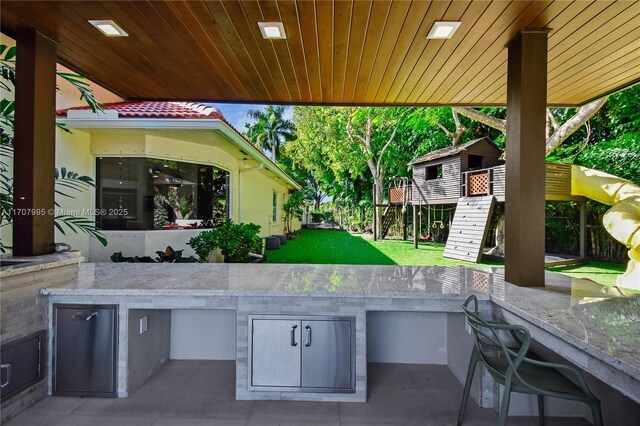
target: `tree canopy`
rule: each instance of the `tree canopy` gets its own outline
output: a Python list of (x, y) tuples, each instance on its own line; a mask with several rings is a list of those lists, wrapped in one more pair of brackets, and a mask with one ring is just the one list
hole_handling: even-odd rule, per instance
[(281, 106), (268, 106), (265, 111), (257, 110), (250, 110), (248, 113), (249, 117), (255, 119), (255, 123), (247, 126), (247, 135), (259, 148), (266, 149), (271, 152), (271, 159), (275, 162), (278, 156), (281, 145), (287, 141), (295, 138), (295, 125), (289, 120), (284, 118), (285, 107)]
[[(322, 201), (331, 200), (332, 208), (346, 208), (346, 214), (362, 217), (366, 209), (371, 210), (373, 197), (372, 188), (377, 178), (380, 185), (389, 186), (392, 177), (407, 177), (411, 175), (410, 161), (431, 151), (486, 136), (505, 149), (506, 108), (489, 107), (478, 109), (438, 107), (357, 107), (295, 106), (293, 113), (293, 121), (281, 125), (283, 107), (269, 107), (264, 111), (254, 111), (251, 115), (259, 121), (248, 128), (248, 136), (259, 146), (270, 150), (275, 148), (279, 165), (304, 186), (303, 192), (304, 198), (318, 210)], [(579, 108), (549, 108), (547, 150), (549, 160), (582, 165), (605, 171), (640, 183), (640, 84)]]

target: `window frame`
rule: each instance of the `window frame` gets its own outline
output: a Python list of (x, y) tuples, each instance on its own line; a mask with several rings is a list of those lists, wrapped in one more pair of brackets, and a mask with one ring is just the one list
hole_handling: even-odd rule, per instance
[[(106, 154), (92, 155), (94, 163), (94, 174), (95, 180), (94, 197), (93, 197), (95, 209), (97, 211), (103, 208), (102, 189), (100, 185), (101, 171), (100, 160), (105, 159), (137, 159), (154, 160), (173, 161), (179, 163), (193, 164), (197, 167), (202, 166), (212, 167), (218, 169), (226, 174), (226, 198), (225, 213), (226, 219), (232, 219), (233, 209), (233, 196), (232, 179), (233, 171), (216, 163), (191, 160), (187, 159), (170, 157), (158, 157), (146, 154), (136, 155), (122, 155), (110, 153)], [(104, 229), (104, 231), (122, 232), (137, 231), (149, 232), (150, 231), (165, 231), (168, 229), (158, 228), (138, 229)], [(94, 214), (92, 218), (96, 226), (101, 226), (100, 217)]]
[(271, 218), (273, 223), (275, 224), (279, 222), (278, 219), (278, 192), (274, 190), (272, 192), (272, 216)]

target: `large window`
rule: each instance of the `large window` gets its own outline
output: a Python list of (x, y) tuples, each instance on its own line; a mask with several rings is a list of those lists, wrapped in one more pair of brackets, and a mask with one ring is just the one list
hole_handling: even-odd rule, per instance
[(106, 230), (142, 230), (217, 226), (229, 217), (229, 173), (212, 166), (165, 160), (141, 158), (98, 158), (97, 163), (97, 206), (101, 213), (97, 217), (99, 226)]

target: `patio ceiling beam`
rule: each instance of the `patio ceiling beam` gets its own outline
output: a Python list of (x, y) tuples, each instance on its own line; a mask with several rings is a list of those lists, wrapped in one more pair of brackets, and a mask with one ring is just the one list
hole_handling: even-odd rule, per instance
[(14, 197), (13, 254), (20, 256), (35, 256), (54, 252), (54, 185), (55, 145), (56, 43), (33, 28), (16, 31), (17, 58), (16, 67), (17, 72), (15, 102)]
[(545, 138), (547, 95), (547, 40), (548, 32), (544, 30), (523, 30), (508, 43), (507, 84), (506, 173), (505, 206), (505, 277), (507, 281), (520, 286), (535, 287), (544, 286), (545, 230)]

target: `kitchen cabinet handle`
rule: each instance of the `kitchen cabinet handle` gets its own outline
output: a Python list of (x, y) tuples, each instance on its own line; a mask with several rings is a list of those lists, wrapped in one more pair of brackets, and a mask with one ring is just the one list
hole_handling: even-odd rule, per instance
[(297, 329), (297, 325), (293, 325), (291, 328), (291, 346), (297, 346), (298, 343), (295, 340), (295, 330)]
[(0, 367), (0, 369), (6, 369), (7, 371), (7, 375), (6, 382), (0, 384), (0, 388), (4, 388), (5, 387), (10, 383), (11, 379), (11, 364), (1, 364)]
[(97, 311), (93, 311), (92, 313), (87, 316), (80, 311), (73, 314), (72, 317), (75, 320), (84, 320), (88, 321), (92, 319), (93, 317), (97, 317), (98, 316), (98, 312)]
[(307, 330), (308, 334), (307, 342), (305, 344), (306, 347), (310, 347), (312, 343), (312, 331), (310, 326), (306, 324), (305, 329)]

